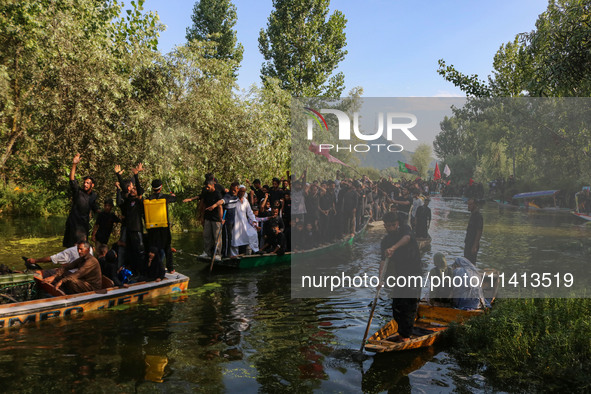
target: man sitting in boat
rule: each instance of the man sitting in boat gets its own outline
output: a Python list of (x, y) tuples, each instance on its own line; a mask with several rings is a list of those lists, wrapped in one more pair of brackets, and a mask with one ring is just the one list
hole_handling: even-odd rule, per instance
[[(386, 277), (421, 277), (422, 273), (420, 255), (418, 245), (410, 228), (406, 223), (401, 223), (398, 215), (392, 212), (387, 212), (383, 218), (384, 226), (387, 232), (386, 236), (382, 239), (381, 244), (382, 258), (388, 258), (388, 265), (385, 272)], [(409, 284), (405, 287), (395, 287), (391, 289), (393, 297), (392, 302), (393, 317), (398, 325), (398, 332), (402, 341), (408, 341), (411, 334), (415, 319), (421, 290), (420, 286), (413, 286)]]
[(452, 301), (451, 299), (452, 293), (451, 278), (452, 280), (454, 274), (453, 269), (447, 265), (446, 259), (443, 253), (437, 252), (433, 257), (433, 261), (435, 266), (429, 273), (431, 283), (429, 284), (431, 289), (429, 296), (429, 302), (432, 304), (446, 304), (446, 306), (451, 305)]
[[(454, 281), (452, 296), (454, 305), (457, 309), (468, 310), (473, 310), (483, 308), (491, 306), (485, 301), (482, 286), (471, 286), (471, 283), (480, 283), (480, 281), (483, 276), (482, 272), (475, 267), (469, 260), (463, 257), (458, 257), (452, 266), (454, 279), (457, 277), (462, 278), (461, 284), (459, 287), (460, 280)], [(478, 280), (471, 280), (469, 279), (475, 276)]]
[[(102, 276), (99, 261), (90, 254), (90, 244), (86, 241), (82, 241), (77, 244), (79, 258), (70, 263), (62, 265), (56, 272), (55, 275), (49, 276), (43, 279), (44, 282), (54, 284), (55, 288), (63, 291), (67, 294), (72, 294), (97, 290), (101, 289), (102, 285)], [(71, 272), (74, 268), (76, 272)]]
[[(41, 269), (37, 266), (34, 266), (38, 263), (47, 262), (51, 262), (54, 264), (67, 264), (72, 262), (80, 257), (78, 253), (78, 247), (79, 246), (75, 245), (60, 252), (56, 254), (35, 259), (33, 258), (23, 257), (25, 264), (28, 269)], [(86, 241), (87, 237), (83, 234), (79, 234), (78, 242)], [(93, 254), (93, 250), (91, 246), (89, 252), (92, 257)]]
[(260, 252), (281, 255), (285, 254), (287, 246), (287, 241), (285, 236), (280, 227), (280, 225), (277, 219), (272, 219), (269, 224), (271, 228), (271, 235), (266, 238), (266, 243)]

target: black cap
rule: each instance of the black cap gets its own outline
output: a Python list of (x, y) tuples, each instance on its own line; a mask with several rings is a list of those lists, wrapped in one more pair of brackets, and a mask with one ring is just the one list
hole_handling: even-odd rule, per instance
[(114, 203), (112, 198), (107, 198), (106, 200), (105, 198), (104, 205), (109, 205), (114, 206)]
[(153, 190), (154, 189), (158, 189), (162, 187), (162, 181), (158, 179), (154, 179), (151, 184)]

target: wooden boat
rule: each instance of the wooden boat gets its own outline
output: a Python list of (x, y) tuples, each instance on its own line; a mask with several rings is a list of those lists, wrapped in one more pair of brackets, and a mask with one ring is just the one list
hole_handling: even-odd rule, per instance
[(575, 195), (575, 210), (571, 211), (571, 215), (572, 214), (575, 216), (584, 220), (591, 221), (591, 215), (587, 215), (579, 211), (579, 199), (578, 201), (579, 194), (582, 192), (577, 192)]
[[(243, 255), (232, 258), (225, 258), (214, 261), (214, 269), (243, 269), (254, 268), (273, 265), (286, 264), (291, 262), (291, 256), (295, 254), (299, 256), (303, 255), (316, 256), (339, 249), (347, 245), (351, 245), (354, 241), (364, 234), (367, 228), (367, 220), (362, 228), (356, 232), (355, 236), (348, 236), (332, 244), (322, 245), (315, 248), (304, 251), (296, 252), (288, 252), (282, 255), (270, 254), (261, 254)], [(211, 258), (198, 256), (197, 259), (202, 262), (211, 263)]]
[[(519, 208), (523, 208), (529, 210), (549, 211), (554, 212), (558, 212), (562, 211), (566, 212), (570, 209), (559, 207), (556, 202), (556, 196), (559, 190), (547, 190), (545, 191), (541, 191), (521, 193), (515, 195), (511, 198), (515, 201), (519, 201), (523, 200), (523, 204), (519, 204)], [(542, 200), (535, 200), (538, 199), (546, 198), (552, 198), (552, 205), (549, 205), (541, 207), (539, 206), (541, 202), (545, 202)]]
[(435, 306), (420, 303), (412, 335), (409, 341), (397, 342), (398, 334), (398, 325), (393, 319), (370, 337), (365, 345), (365, 350), (380, 353), (384, 352), (408, 350), (431, 346), (437, 341), (446, 329), (448, 329), (451, 322), (461, 322), (478, 315), (484, 313), (484, 310), (461, 310), (452, 308)]
[[(188, 288), (189, 277), (179, 273), (167, 274), (165, 279), (159, 282), (142, 282), (133, 284), (126, 288), (110, 287), (95, 291), (69, 295), (65, 295), (60, 290), (56, 290), (53, 286), (37, 281), (39, 286), (52, 297), (0, 305), (0, 328), (7, 328), (59, 318), (70, 316), (90, 311), (107, 309), (119, 305), (136, 303), (148, 299), (160, 296), (181, 293)], [(104, 277), (103, 282), (108, 281), (112, 287), (112, 282)]]
[(579, 213), (575, 211), (571, 211), (572, 214), (577, 217), (587, 221), (591, 221), (591, 215), (586, 215), (582, 213)]

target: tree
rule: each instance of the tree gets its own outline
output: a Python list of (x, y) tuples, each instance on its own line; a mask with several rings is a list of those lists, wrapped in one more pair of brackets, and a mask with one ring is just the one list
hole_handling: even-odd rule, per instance
[(339, 97), (344, 89), (344, 76), (342, 72), (332, 75), (347, 53), (343, 48), (346, 46), (346, 36), (344, 30), (347, 22), (341, 11), (335, 11), (327, 18), (330, 0), (273, 0), (274, 9), (268, 19), (267, 30), (261, 29), (259, 39), (259, 48), (265, 60), (261, 70), (263, 83), (270, 77), (280, 79), (283, 89), (298, 97)]
[(147, 107), (139, 104), (138, 99), (142, 94), (133, 84), (138, 72), (148, 66), (155, 56), (154, 45), (160, 26), (154, 13), (141, 13), (143, 0), (136, 1), (125, 17), (121, 16), (121, 5), (116, 2), (97, 2), (93, 0), (59, 0), (48, 2), (27, 0), (4, 2), (0, 6), (0, 44), (3, 49), (0, 53), (0, 133), (1, 146), (0, 171), (6, 180), (38, 179), (48, 185), (60, 184), (65, 165), (74, 152), (83, 152), (83, 171), (92, 171), (97, 177), (98, 186), (107, 172), (95, 173), (96, 168), (111, 167), (115, 154), (128, 153), (127, 148), (146, 137), (145, 119), (149, 118)]
[(431, 155), (431, 148), (429, 145), (421, 143), (423, 144), (419, 144), (412, 156), (412, 162), (415, 167), (416, 165), (420, 177), (425, 178), (427, 177), (429, 166), (432, 160)]
[(192, 19), (193, 25), (187, 28), (186, 38), (189, 42), (194, 40), (205, 41), (210, 41), (216, 44), (212, 47), (211, 54), (205, 54), (218, 59), (232, 60), (236, 64), (233, 68), (234, 75), (242, 60), (244, 50), (242, 44), (237, 43), (236, 31), (233, 29), (237, 20), (236, 6), (229, 0), (200, 0), (194, 4)]
[(457, 71), (453, 66), (447, 66), (444, 60), (440, 60), (438, 73), (458, 87), (468, 95), (478, 97), (501, 96), (520, 96), (587, 97), (591, 96), (591, 75), (588, 71), (591, 67), (591, 5), (590, 1), (572, 0), (550, 0), (546, 11), (540, 15), (536, 23), (536, 29), (529, 33), (518, 34), (513, 41), (501, 46), (494, 59), (493, 66), (493, 75), (488, 77), (488, 82), (479, 79), (477, 75), (469, 76)]

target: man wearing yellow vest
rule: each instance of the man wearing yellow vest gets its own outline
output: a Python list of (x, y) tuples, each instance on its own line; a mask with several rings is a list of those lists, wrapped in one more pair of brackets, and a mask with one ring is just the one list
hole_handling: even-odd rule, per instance
[(166, 194), (162, 193), (163, 184), (161, 180), (157, 179), (152, 181), (152, 194), (146, 199), (153, 202), (156, 200), (165, 200), (161, 202), (165, 205), (166, 215), (166, 224), (158, 227), (150, 227), (147, 223), (148, 241), (148, 245), (151, 247), (156, 247), (158, 250), (161, 258), (166, 258), (166, 268), (169, 273), (174, 273), (173, 255), (171, 247), (171, 237), (170, 222), (168, 210), (168, 204), (176, 202), (176, 196), (173, 194)]

